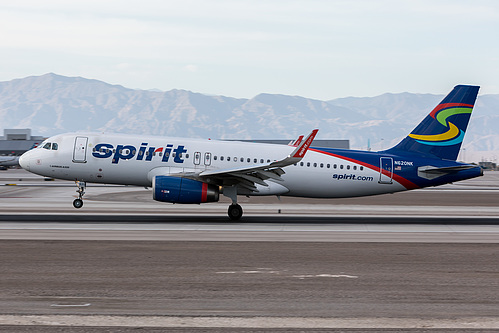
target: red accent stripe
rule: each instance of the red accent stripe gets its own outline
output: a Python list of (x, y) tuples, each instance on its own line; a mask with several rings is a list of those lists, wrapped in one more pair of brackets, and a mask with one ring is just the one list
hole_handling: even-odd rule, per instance
[[(376, 166), (360, 161), (350, 158), (336, 154), (330, 153), (312, 148), (309, 150), (313, 151), (327, 155), (328, 155), (359, 164), (363, 166), (373, 170), (377, 172), (380, 172), (380, 167)], [(420, 188), (421, 187), (408, 180), (398, 175), (394, 172), (392, 178), (396, 181), (402, 185), (408, 190)], [(382, 171), (385, 175), (389, 176), (389, 172), (383, 169)]]
[(201, 202), (206, 202), (207, 200), (207, 196), (208, 184), (206, 183), (202, 183), (202, 189)]
[(436, 113), (441, 110), (446, 108), (462, 106), (465, 107), (469, 107), (473, 108), (475, 106), (473, 105), (461, 103), (444, 103), (438, 105), (430, 112), (430, 116), (435, 119)]

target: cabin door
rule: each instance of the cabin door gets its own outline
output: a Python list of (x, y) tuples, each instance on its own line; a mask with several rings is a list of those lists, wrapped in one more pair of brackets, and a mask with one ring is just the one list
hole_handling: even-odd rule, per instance
[(392, 184), (393, 174), (393, 159), (390, 157), (381, 157), (380, 160), (380, 174), (379, 183), (384, 184)]
[(78, 163), (86, 163), (86, 152), (87, 148), (88, 138), (86, 137), (77, 136), (75, 139), (74, 149), (73, 154), (73, 162)]

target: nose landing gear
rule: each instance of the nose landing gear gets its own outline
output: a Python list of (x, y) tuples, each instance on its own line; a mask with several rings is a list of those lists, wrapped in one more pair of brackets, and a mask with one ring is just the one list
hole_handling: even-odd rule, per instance
[(83, 200), (82, 200), (84, 193), (85, 195), (86, 182), (76, 181), (75, 182), (75, 183), (79, 190), (75, 191), (79, 194), (79, 198), (75, 199), (73, 202), (73, 206), (78, 209), (82, 207), (83, 205)]

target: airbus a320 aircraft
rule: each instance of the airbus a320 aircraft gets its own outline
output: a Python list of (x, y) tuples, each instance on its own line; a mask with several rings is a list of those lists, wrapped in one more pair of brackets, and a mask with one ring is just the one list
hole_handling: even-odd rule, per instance
[(241, 206), (237, 204), (237, 195), (258, 196), (287, 196), (321, 198), (336, 198), (365, 196), (396, 192), (440, 185), (483, 175), (482, 169), (477, 166), (456, 161), (479, 89), (475, 86), (458, 85), (452, 90), (407, 137), (391, 149), (375, 152), (322, 148), (313, 148), (312, 144), (318, 130), (313, 131), (303, 141), (301, 137), (291, 145), (280, 145), (131, 135), (70, 133), (51, 137), (34, 149), (22, 155), (19, 162), (24, 169), (43, 176), (76, 181), (79, 197), (73, 201), (74, 208), (80, 208), (84, 205), (82, 200), (87, 182), (134, 185), (152, 187), (154, 200), (173, 203), (196, 204), (218, 201), (220, 193), (233, 200), (227, 212), (231, 220), (239, 220), (243, 214)]
[(0, 156), (0, 166), (8, 167), (13, 166), (19, 165), (19, 156)]

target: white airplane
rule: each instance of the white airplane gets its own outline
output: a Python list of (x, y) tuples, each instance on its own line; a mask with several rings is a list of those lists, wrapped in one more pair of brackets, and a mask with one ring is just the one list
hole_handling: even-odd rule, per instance
[(46, 140), (37, 148), (23, 154), (19, 162), (24, 169), (43, 176), (76, 181), (79, 197), (72, 202), (75, 208), (82, 208), (86, 183), (122, 184), (152, 187), (154, 200), (173, 203), (194, 204), (218, 201), (220, 193), (232, 200), (227, 213), (232, 220), (239, 220), (243, 213), (241, 206), (237, 204), (237, 195), (258, 196), (288, 196), (322, 198), (335, 198), (365, 196), (396, 192), (450, 183), (483, 175), (482, 169), (477, 166), (456, 161), (478, 92), (479, 87), (459, 85), (455, 87), (433, 111), (405, 138), (392, 149), (376, 152), (311, 147), (318, 130), (312, 131), (305, 139), (301, 137), (290, 145), (281, 145), (194, 139), (113, 134), (74, 133), (57, 135)]
[(15, 166), (19, 165), (19, 156), (0, 156), (0, 166), (7, 167), (11, 166)]

